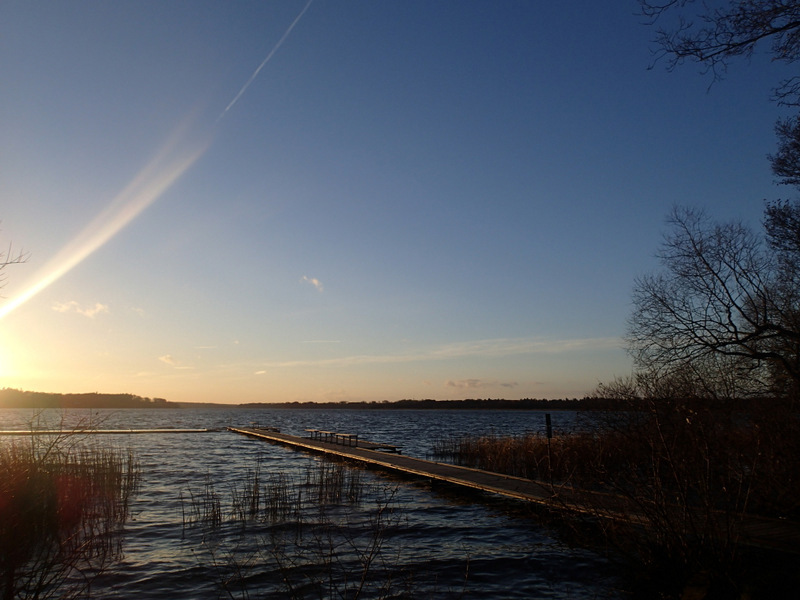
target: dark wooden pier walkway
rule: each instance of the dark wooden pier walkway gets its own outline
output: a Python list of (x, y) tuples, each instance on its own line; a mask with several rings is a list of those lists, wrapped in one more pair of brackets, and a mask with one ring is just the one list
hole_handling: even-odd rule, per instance
[[(230, 431), (298, 449), (335, 456), (363, 463), (379, 468), (429, 480), (433, 480), (529, 502), (555, 510), (579, 513), (599, 518), (613, 519), (630, 523), (645, 522), (624, 499), (614, 495), (574, 490), (566, 486), (562, 486), (465, 467), (410, 457), (396, 452), (386, 452), (393, 447), (358, 439), (358, 446), (350, 446), (315, 438), (300, 437), (281, 433), (270, 429), (228, 427)], [(785, 520), (754, 517), (743, 524), (739, 533), (742, 543), (800, 554), (800, 523)]]
[(419, 459), (392, 452), (378, 450), (387, 446), (359, 439), (358, 446), (343, 445), (332, 442), (284, 434), (272, 431), (253, 428), (229, 428), (231, 431), (300, 449), (324, 453), (415, 476), (440, 481), (524, 500), (545, 504), (552, 502), (553, 496), (549, 488), (531, 480), (507, 476), (465, 467)]

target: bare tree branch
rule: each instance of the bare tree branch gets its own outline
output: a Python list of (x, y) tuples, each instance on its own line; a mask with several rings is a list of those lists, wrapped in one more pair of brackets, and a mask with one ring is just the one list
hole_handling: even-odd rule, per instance
[[(692, 370), (698, 375), (696, 381), (705, 385), (720, 361), (742, 373), (741, 388), (751, 392), (754, 382), (791, 380), (800, 385), (800, 298), (795, 262), (782, 260), (773, 243), (765, 243), (762, 238), (740, 223), (722, 224), (712, 223), (702, 212), (676, 208), (670, 219), (671, 232), (665, 239), (660, 255), (663, 267), (661, 272), (643, 277), (636, 281), (633, 295), (634, 311), (629, 322), (629, 348), (639, 370), (660, 374)], [(800, 207), (789, 204), (790, 223), (797, 227), (792, 234), (800, 235)]]
[(6, 274), (3, 272), (6, 267), (10, 265), (25, 263), (29, 257), (29, 253), (22, 251), (14, 251), (13, 247), (10, 243), (7, 252), (0, 252), (0, 288), (2, 288), (6, 278)]
[[(796, 0), (731, 0), (727, 2), (698, 3), (693, 0), (672, 0), (661, 2), (640, 0), (640, 11), (650, 24), (658, 24), (655, 39), (655, 61), (666, 60), (668, 69), (673, 69), (687, 60), (698, 62), (712, 73), (714, 81), (723, 78), (732, 59), (739, 57), (750, 57), (757, 46), (770, 43), (768, 51), (773, 60), (792, 63), (800, 57), (800, 3)], [(800, 80), (794, 76), (779, 83), (772, 96), (781, 104), (795, 106), (800, 104)], [(672, 22), (667, 22), (669, 16), (674, 16)]]

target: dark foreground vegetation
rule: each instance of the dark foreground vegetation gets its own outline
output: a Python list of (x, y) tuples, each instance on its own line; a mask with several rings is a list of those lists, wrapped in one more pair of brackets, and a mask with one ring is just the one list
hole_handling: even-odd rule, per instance
[(646, 401), (634, 411), (594, 414), (592, 432), (568, 434), (548, 440), (543, 434), (518, 437), (487, 436), (446, 439), (436, 444), (438, 458), (450, 458), (463, 465), (549, 482), (555, 497), (578, 505), (597, 527), (595, 533), (634, 565), (643, 596), (678, 597), (691, 586), (702, 588), (702, 597), (736, 598), (746, 594), (753, 598), (793, 597), (800, 582), (794, 568), (800, 556), (795, 553), (770, 555), (768, 568), (757, 560), (767, 555), (749, 545), (744, 528), (763, 517), (772, 524), (800, 523), (800, 481), (797, 457), (800, 451), (800, 414), (779, 403), (751, 413), (710, 409), (697, 401)]
[(93, 578), (110, 566), (120, 553), (120, 532), (128, 514), (129, 501), (137, 489), (139, 474), (137, 462), (131, 454), (80, 443), (80, 436), (61, 435), (49, 437), (36, 436), (24, 441), (15, 440), (0, 445), (0, 593), (1, 600), (87, 597)]

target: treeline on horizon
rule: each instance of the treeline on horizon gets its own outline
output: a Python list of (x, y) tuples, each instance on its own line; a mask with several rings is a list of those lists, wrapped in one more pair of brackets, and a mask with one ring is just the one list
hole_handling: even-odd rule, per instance
[[(515, 400), (486, 398), (453, 400), (412, 399), (373, 401), (301, 402), (253, 403), (232, 405), (244, 409), (369, 409), (373, 410), (392, 409), (440, 409), (463, 410), (524, 410), (627, 411), (650, 410), (652, 406), (650, 401), (643, 398), (622, 398), (587, 396), (580, 399), (543, 399), (527, 398)], [(686, 398), (681, 403), (688, 407), (696, 405), (712, 410), (749, 410), (754, 406), (774, 405), (781, 402), (776, 398), (754, 397), (750, 398), (722, 398), (710, 399)], [(191, 407), (202, 407), (200, 403), (192, 403)], [(179, 403), (185, 407), (187, 403)]]
[[(486, 398), (451, 400), (421, 399), (411, 399), (372, 401), (350, 401), (320, 402), (308, 401), (244, 403), (234, 404), (195, 402), (170, 402), (163, 398), (149, 398), (127, 393), (55, 393), (26, 391), (4, 387), (0, 392), (0, 408), (62, 409), (79, 408), (100, 408), (121, 409), (125, 408), (188, 409), (355, 409), (377, 410), (400, 409), (496, 410), (565, 410), (584, 411), (617, 410), (646, 410), (649, 404), (642, 399), (601, 397), (589, 396), (579, 399), (540, 399), (530, 398), (518, 399)], [(747, 410), (753, 403), (762, 404), (771, 400), (766, 398), (730, 399), (702, 400), (703, 406), (710, 409)], [(689, 405), (694, 402), (688, 398), (685, 403)]]
[(26, 391), (9, 388), (0, 389), (0, 407), (9, 408), (148, 408), (173, 408), (178, 406), (162, 398), (149, 398), (123, 393), (112, 394), (104, 393), (70, 393), (66, 394), (56, 393)]
[(412, 399), (372, 401), (306, 402), (250, 403), (237, 405), (243, 408), (284, 408), (288, 409), (307, 408), (348, 409), (431, 409), (478, 410), (482, 409), (535, 410), (610, 410), (624, 407), (622, 402), (605, 398), (588, 397), (581, 399), (524, 399), (514, 400), (485, 398), (481, 399), (445, 400), (425, 399)]

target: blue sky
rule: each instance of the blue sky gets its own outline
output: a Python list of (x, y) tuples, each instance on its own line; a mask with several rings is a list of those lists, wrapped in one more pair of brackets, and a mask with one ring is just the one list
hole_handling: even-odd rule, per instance
[(391, 1), (278, 0), (271, 2), (5, 2), (0, 11), (0, 243), (31, 252), (27, 264), (9, 268), (0, 306), (0, 386), (59, 392), (127, 392), (172, 400), (216, 402), (579, 397), (632, 368), (623, 341), (634, 278), (653, 269), (666, 215), (674, 204), (702, 207), (721, 220), (740, 219), (758, 225), (764, 200), (787, 194), (774, 185), (765, 156), (776, 148), (773, 127), (780, 110), (769, 101), (770, 90), (786, 73), (760, 56), (733, 65), (726, 80), (714, 85), (691, 64), (671, 73), (651, 61), (653, 31), (636, 14), (637, 2)]

